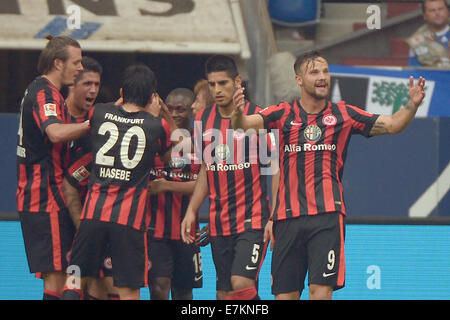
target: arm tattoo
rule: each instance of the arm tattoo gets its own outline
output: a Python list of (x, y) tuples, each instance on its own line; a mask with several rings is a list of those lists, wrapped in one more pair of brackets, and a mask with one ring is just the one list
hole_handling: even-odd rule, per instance
[(386, 126), (385, 122), (381, 121), (377, 121), (373, 126), (370, 132), (370, 135), (374, 135), (372, 136), (386, 134), (388, 133), (388, 129)]
[(413, 111), (414, 113), (415, 109), (414, 106), (411, 105), (409, 101), (405, 106), (404, 108), (410, 111)]

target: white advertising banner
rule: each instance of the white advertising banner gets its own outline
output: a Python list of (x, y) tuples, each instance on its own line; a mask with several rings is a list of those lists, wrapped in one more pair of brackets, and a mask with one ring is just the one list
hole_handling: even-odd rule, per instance
[(84, 50), (115, 51), (131, 51), (181, 53), (213, 53), (238, 54), (245, 59), (250, 57), (247, 39), (240, 9), (239, 0), (0, 0), (0, 48), (21, 49), (42, 49), (47, 33), (54, 36), (64, 34), (79, 40)]

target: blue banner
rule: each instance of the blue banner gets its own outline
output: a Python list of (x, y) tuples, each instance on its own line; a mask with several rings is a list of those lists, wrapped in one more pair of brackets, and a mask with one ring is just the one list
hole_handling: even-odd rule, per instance
[(410, 76), (414, 77), (416, 81), (421, 76), (426, 79), (426, 96), (415, 117), (425, 117), (429, 116), (446, 117), (450, 117), (450, 109), (448, 95), (450, 88), (450, 71), (445, 70), (386, 68), (376, 68), (330, 65), (330, 71), (332, 76), (331, 91), (331, 100), (336, 101), (344, 100), (348, 103), (359, 107), (373, 113), (382, 114), (391, 114), (406, 104), (409, 98), (408, 85)]

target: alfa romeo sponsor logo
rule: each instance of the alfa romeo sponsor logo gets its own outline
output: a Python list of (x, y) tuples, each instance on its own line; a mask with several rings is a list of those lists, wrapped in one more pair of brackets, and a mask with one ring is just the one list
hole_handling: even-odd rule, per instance
[(230, 148), (225, 144), (220, 144), (216, 146), (215, 151), (215, 155), (219, 160), (223, 160), (224, 161), (228, 159), (230, 155)]
[(304, 136), (306, 140), (314, 142), (319, 140), (321, 138), (322, 132), (320, 128), (316, 125), (310, 125), (306, 127), (304, 131)]

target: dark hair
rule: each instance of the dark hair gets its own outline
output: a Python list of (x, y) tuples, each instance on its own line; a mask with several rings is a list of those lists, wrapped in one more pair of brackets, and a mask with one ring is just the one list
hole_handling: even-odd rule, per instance
[[(439, 0), (423, 0), (421, 4), (423, 14), (424, 12), (425, 14), (426, 4), (427, 2), (436, 1), (441, 1)], [(443, 1), (447, 8), (449, 7), (449, 6), (446, 0), (440, 0)]]
[(146, 106), (152, 94), (156, 92), (157, 85), (157, 81), (156, 76), (152, 70), (146, 66), (141, 64), (138, 64), (127, 67), (124, 72), (123, 80), (122, 85), (123, 99), (123, 103), (132, 103), (142, 107)]
[(82, 59), (83, 70), (80, 71), (77, 76), (75, 80), (75, 84), (81, 79), (84, 73), (89, 72), (91, 72), (98, 73), (101, 77), (103, 69), (99, 62), (93, 58), (86, 56), (85, 55)]
[(301, 65), (309, 61), (313, 61), (317, 58), (322, 57), (320, 58), (324, 58), (322, 54), (318, 51), (316, 50), (314, 51), (310, 51), (302, 53), (300, 56), (298, 56), (294, 64), (294, 70), (296, 74), (299, 74), (300, 72)]
[(41, 53), (39, 57), (37, 69), (40, 74), (47, 74), (53, 69), (55, 60), (59, 59), (65, 62), (69, 56), (67, 49), (67, 47), (72, 46), (72, 47), (81, 48), (79, 42), (67, 36), (55, 36), (57, 37), (46, 36), (49, 41), (44, 49)]
[(215, 55), (207, 59), (205, 66), (205, 72), (206, 76), (212, 72), (216, 72), (225, 71), (232, 79), (236, 78), (239, 74), (235, 61), (231, 57), (223, 55)]
[(189, 89), (185, 88), (176, 88), (169, 92), (169, 93), (166, 98), (166, 101), (171, 97), (179, 96), (183, 97), (183, 98), (188, 105), (191, 106), (195, 99), (195, 96), (193, 91)]

